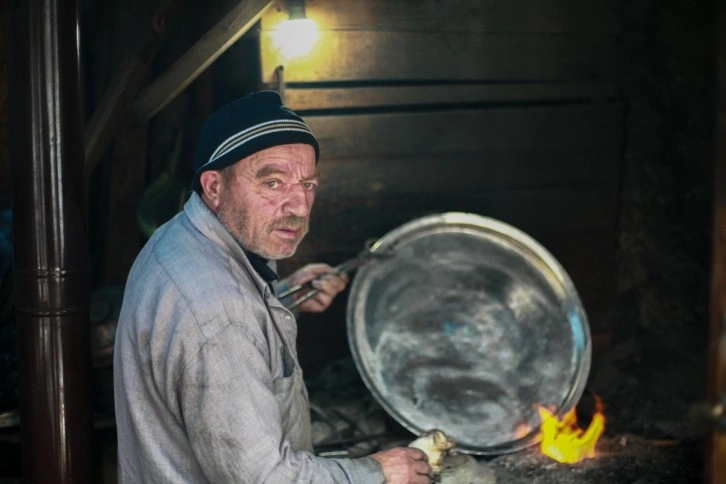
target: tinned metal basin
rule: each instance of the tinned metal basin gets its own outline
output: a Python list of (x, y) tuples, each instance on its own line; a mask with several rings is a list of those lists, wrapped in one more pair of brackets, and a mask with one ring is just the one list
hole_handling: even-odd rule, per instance
[(347, 309), (348, 339), (356, 366), (368, 389), (391, 416), (415, 435), (436, 427), (455, 440), (459, 451), (472, 454), (491, 455), (513, 452), (537, 443), (540, 421), (536, 406), (544, 405), (561, 416), (575, 406), (583, 393), (590, 367), (591, 343), (587, 317), (571, 279), (555, 258), (533, 238), (506, 223), (474, 214), (453, 212), (418, 218), (393, 230), (372, 245), (371, 251), (392, 251), (395, 256), (381, 259), (361, 268), (352, 282)]

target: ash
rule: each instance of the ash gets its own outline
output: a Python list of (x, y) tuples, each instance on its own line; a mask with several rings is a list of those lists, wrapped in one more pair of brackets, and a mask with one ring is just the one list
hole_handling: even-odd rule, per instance
[(683, 484), (702, 482), (702, 450), (700, 444), (696, 441), (660, 440), (645, 439), (634, 435), (625, 434), (617, 436), (605, 436), (598, 442), (598, 456), (575, 464), (561, 464), (541, 454), (536, 446), (521, 452), (498, 457), (480, 464), (495, 470), (497, 484), (511, 484), (525, 482), (533, 484), (603, 483), (614, 484), (626, 483), (639, 484), (675, 483)]

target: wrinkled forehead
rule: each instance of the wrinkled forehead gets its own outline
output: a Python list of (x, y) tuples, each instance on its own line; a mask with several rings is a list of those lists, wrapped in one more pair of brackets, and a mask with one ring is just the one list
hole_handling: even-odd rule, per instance
[(312, 146), (305, 144), (290, 144), (271, 147), (255, 153), (240, 161), (236, 164), (237, 168), (256, 178), (262, 178), (275, 174), (288, 174), (305, 179), (314, 178), (318, 176), (316, 165), (316, 155)]

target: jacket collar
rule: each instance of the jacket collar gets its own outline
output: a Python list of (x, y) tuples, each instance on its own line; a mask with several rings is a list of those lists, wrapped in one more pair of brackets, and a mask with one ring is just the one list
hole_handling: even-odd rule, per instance
[(275, 261), (269, 261), (244, 249), (236, 240), (218, 218), (207, 206), (198, 194), (194, 190), (184, 206), (184, 212), (195, 227), (208, 239), (223, 248), (228, 255), (248, 271), (263, 295), (277, 276)]

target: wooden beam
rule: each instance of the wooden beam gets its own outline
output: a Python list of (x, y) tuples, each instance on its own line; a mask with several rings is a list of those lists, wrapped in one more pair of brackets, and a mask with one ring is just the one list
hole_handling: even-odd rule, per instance
[(118, 69), (85, 128), (85, 181), (89, 181), (96, 167), (101, 156), (118, 129), (119, 123), (133, 98), (139, 91), (148, 73), (153, 60), (158, 51), (166, 31), (167, 18), (172, 7), (178, 0), (164, 0), (153, 17), (152, 40)]
[(384, 159), (373, 157), (351, 159), (324, 160), (319, 164), (320, 184), (316, 191), (316, 203), (330, 197), (340, 200), (348, 200), (405, 195), (413, 198), (465, 192), (475, 193), (486, 191), (498, 192), (537, 188), (560, 187), (572, 187), (584, 184), (608, 184), (616, 186), (619, 182), (620, 169), (614, 154), (619, 143), (611, 147), (593, 146), (589, 153), (586, 148), (572, 147), (549, 149), (541, 156), (534, 157), (525, 151), (499, 152), (490, 151), (479, 154), (455, 153), (440, 156), (436, 153), (415, 158), (402, 158), (389, 156)]
[[(373, 108), (416, 105), (451, 105), (481, 103), (512, 103), (550, 101), (597, 100), (616, 98), (619, 94), (617, 84), (613, 82), (597, 82), (565, 83), (553, 82), (549, 83), (456, 84), (445, 84), (415, 86), (343, 87), (335, 88), (298, 88), (289, 85), (285, 86), (285, 104), (297, 111), (332, 109)], [(280, 88), (276, 85), (270, 87), (274, 89)]]
[(326, 169), (322, 161), (350, 158), (376, 159), (383, 163), (390, 158), (412, 158), (439, 156), (443, 159), (462, 154), (484, 161), (483, 157), (522, 155), (520, 159), (538, 162), (545, 169), (558, 161), (548, 159), (549, 154), (567, 151), (580, 154), (584, 160), (594, 148), (611, 154), (613, 163), (617, 164), (622, 138), (622, 127), (623, 104), (614, 102), (471, 109), (465, 109), (418, 112), (401, 112), (362, 114), (339, 116), (332, 115), (314, 116), (310, 115), (305, 118), (321, 144), (321, 168)]
[(151, 84), (143, 90), (132, 106), (132, 111), (139, 119), (148, 120), (159, 112), (181, 92), (236, 41), (251, 28), (274, 2), (270, 0), (248, 0), (240, 2), (165, 72)]
[(554, 187), (499, 191), (490, 190), (475, 192), (468, 190), (457, 193), (431, 193), (421, 196), (407, 194), (358, 198), (329, 197), (316, 199), (309, 233), (305, 240), (306, 247), (331, 248), (360, 245), (365, 240), (376, 237), (411, 219), (427, 214), (455, 211), (476, 213), (503, 221), (517, 227), (533, 236), (549, 234), (562, 234), (578, 230), (613, 228), (616, 222), (617, 210), (617, 187), (610, 184), (592, 183), (566, 188)]

